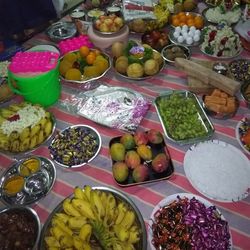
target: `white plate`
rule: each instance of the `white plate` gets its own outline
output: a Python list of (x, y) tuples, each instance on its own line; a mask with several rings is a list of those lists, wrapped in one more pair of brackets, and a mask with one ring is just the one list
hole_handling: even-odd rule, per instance
[(245, 118), (246, 120), (247, 118), (249, 125), (250, 123), (250, 115), (249, 117), (245, 117), (240, 121), (238, 123), (235, 130), (236, 138), (239, 143), (241, 147), (244, 151), (245, 152), (249, 155), (250, 155), (250, 151), (247, 150), (244, 146), (240, 139), (240, 135), (239, 130), (241, 125), (243, 124)]
[(184, 159), (184, 170), (188, 179), (195, 189), (207, 197), (222, 202), (231, 202), (238, 201), (245, 198), (249, 195), (250, 183), (250, 162), (246, 156), (237, 148), (222, 141), (214, 140), (212, 141), (208, 141), (194, 145), (186, 152)]
[(33, 47), (32, 46), (29, 50), (28, 48), (28, 51), (49, 51), (54, 52), (60, 54), (59, 50), (55, 46), (49, 45), (38, 45)]
[[(150, 216), (149, 222), (148, 239), (150, 246), (152, 250), (156, 250), (152, 243), (152, 234), (153, 236), (152, 227), (154, 219), (154, 215), (160, 208), (165, 206), (171, 203), (176, 200), (178, 200), (177, 196), (181, 197), (179, 198), (183, 198), (185, 197), (189, 199), (189, 200), (193, 198), (193, 197), (198, 200), (202, 203), (207, 207), (214, 206), (214, 205), (205, 199), (199, 196), (189, 193), (178, 193), (169, 196), (160, 201), (154, 208)], [(226, 220), (225, 218), (217, 208), (216, 208), (221, 217), (222, 220)], [(230, 238), (230, 242), (231, 246), (230, 249), (232, 249), (232, 238), (231, 236)], [(232, 235), (231, 234), (229, 230), (230, 236)]]

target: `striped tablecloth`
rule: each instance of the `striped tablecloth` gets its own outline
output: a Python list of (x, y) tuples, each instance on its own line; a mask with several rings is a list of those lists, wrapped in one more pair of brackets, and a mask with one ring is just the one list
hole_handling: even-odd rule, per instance
[[(81, 187), (85, 185), (98, 186), (109, 186), (120, 190), (129, 196), (140, 210), (147, 225), (151, 213), (155, 205), (161, 200), (167, 196), (177, 193), (187, 192), (202, 196), (199, 192), (194, 189), (186, 177), (184, 172), (183, 163), (184, 156), (189, 146), (180, 146), (170, 141), (165, 138), (175, 169), (174, 175), (170, 179), (152, 183), (122, 188), (117, 185), (113, 179), (111, 165), (112, 165), (108, 149), (111, 138), (122, 135), (123, 132), (100, 125), (61, 109), (56, 105), (49, 109), (55, 116), (57, 121), (56, 126), (57, 130), (61, 130), (71, 125), (80, 124), (85, 124), (93, 127), (98, 130), (102, 138), (102, 145), (100, 153), (91, 163), (80, 168), (67, 170), (56, 165), (57, 177), (52, 190), (47, 196), (32, 206), (37, 212), (43, 224), (49, 215), (58, 204), (66, 197), (72, 193), (75, 186)], [(132, 81), (119, 77), (112, 68), (100, 81), (105, 85), (126, 87), (142, 93), (145, 97), (152, 101), (161, 93), (167, 90), (178, 89), (188, 90), (186, 75), (170, 65), (166, 65), (161, 73), (145, 81)], [(234, 249), (250, 249), (250, 196), (241, 201), (232, 203), (223, 203), (209, 200), (218, 207), (228, 221), (230, 226)], [(222, 120), (210, 119), (216, 129), (212, 139), (218, 139), (231, 144), (240, 149), (240, 147), (235, 136), (235, 129), (236, 125), (249, 110), (239, 94), (240, 106), (236, 114), (232, 119)], [(147, 130), (153, 128), (163, 132), (163, 130), (153, 104), (137, 130)], [(28, 47), (39, 44), (51, 44), (45, 34), (39, 34), (25, 44)], [(0, 167), (2, 171), (6, 169), (13, 163), (13, 159), (4, 154), (0, 154)], [(50, 158), (48, 149), (48, 145), (43, 145), (32, 153)], [(192, 48), (192, 58), (212, 60), (205, 56), (196, 48)], [(68, 87), (63, 86), (62, 90), (61, 101), (70, 96), (71, 92)], [(244, 50), (240, 57), (250, 59), (250, 53)]]

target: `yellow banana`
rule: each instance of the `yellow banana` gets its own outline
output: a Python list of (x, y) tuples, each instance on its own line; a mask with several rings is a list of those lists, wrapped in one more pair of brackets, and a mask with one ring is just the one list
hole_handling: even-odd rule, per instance
[(128, 243), (134, 244), (138, 242), (140, 239), (140, 235), (139, 230), (135, 231), (130, 231), (129, 234)]
[(89, 243), (83, 242), (83, 250), (91, 250), (92, 249)]
[(62, 250), (58, 247), (49, 247), (48, 250)]
[(54, 247), (60, 247), (60, 243), (59, 242), (55, 237), (51, 236), (47, 236), (46, 238), (45, 236), (45, 241), (47, 245), (49, 248)]
[(2, 108), (1, 110), (0, 108), (0, 114), (3, 118), (7, 119), (14, 115), (15, 115), (16, 112), (13, 111), (6, 108)]
[(32, 137), (37, 134), (39, 133), (37, 132), (39, 132), (41, 128), (40, 125), (36, 125), (32, 127), (31, 128), (30, 133), (30, 137)]
[(66, 236), (62, 238), (61, 237), (60, 244), (61, 248), (66, 249), (64, 248), (72, 247), (74, 245), (73, 240), (74, 239), (70, 236)]
[(121, 225), (115, 225), (114, 228), (115, 233), (119, 240), (123, 242), (127, 241), (129, 238), (129, 231)]
[(90, 239), (92, 232), (92, 228), (90, 224), (85, 224), (85, 226), (84, 224), (80, 230), (79, 236), (80, 238), (83, 242), (87, 242), (88, 243)]
[(85, 250), (83, 249), (83, 245), (82, 241), (79, 236), (75, 235), (73, 235), (73, 241), (74, 247), (78, 250)]
[(87, 201), (87, 199), (84, 192), (83, 191), (80, 187), (75, 187), (74, 190), (74, 197), (78, 199), (82, 199)]
[(44, 135), (44, 131), (42, 130), (40, 130), (38, 134), (38, 138), (37, 143), (39, 144), (43, 143), (45, 139)]
[(7, 140), (1, 139), (0, 142), (0, 149), (2, 149), (8, 151), (10, 148), (10, 142)]
[(125, 228), (127, 229), (131, 229), (129, 228), (134, 224), (135, 220), (136, 217), (134, 212), (130, 210), (127, 210), (123, 219), (120, 224), (121, 225)]
[(83, 225), (87, 223), (87, 218), (82, 216), (78, 217), (73, 217), (69, 218), (68, 223), (69, 228), (71, 228), (73, 230), (80, 230)]
[(64, 237), (68, 235), (59, 227), (57, 226), (53, 227), (52, 226), (52, 230), (51, 228), (54, 238), (55, 236), (56, 240), (60, 242), (60, 240)]
[(74, 199), (76, 198), (72, 199), (72, 203), (73, 207), (79, 211), (82, 215), (83, 216), (87, 217), (87, 218), (95, 220), (95, 216), (92, 210), (90, 203), (86, 201), (79, 199)]
[(41, 127), (41, 129), (44, 129), (45, 125), (47, 121), (47, 118), (44, 117), (43, 119), (42, 117), (38, 123)]
[(29, 149), (31, 149), (35, 148), (36, 144), (37, 146), (38, 136), (37, 135), (33, 135), (35, 136), (31, 137), (29, 147)]
[(19, 133), (16, 131), (12, 131), (9, 136), (9, 140), (11, 141), (16, 140), (19, 138)]
[(20, 150), (21, 152), (25, 151), (29, 148), (30, 142), (30, 138), (28, 138), (30, 137), (26, 138), (21, 142), (20, 146)]
[(18, 104), (12, 104), (8, 106), (8, 109), (15, 112), (20, 111), (18, 110), (22, 109), (22, 106)]
[(116, 242), (113, 247), (113, 249), (118, 250), (123, 250), (123, 248), (120, 242)]
[(71, 200), (68, 198), (64, 200), (63, 203), (63, 208), (65, 213), (72, 216), (81, 216), (80, 212), (75, 208), (74, 207), (71, 203)]
[(31, 128), (27, 127), (23, 129), (19, 136), (21, 142), (22, 142), (27, 138), (30, 136), (30, 129)]
[(92, 210), (98, 217), (101, 221), (102, 219), (105, 215), (105, 207), (104, 209), (100, 196), (97, 194), (96, 190), (91, 190), (90, 197), (90, 202)]
[(51, 116), (50, 112), (46, 111), (45, 114), (45, 118), (50, 119), (51, 117)]
[(115, 221), (115, 224), (120, 224), (124, 218), (126, 213), (127, 209), (126, 205), (122, 202), (120, 202), (117, 207), (118, 213), (117, 212), (117, 217)]
[(134, 248), (133, 244), (129, 243), (125, 243), (122, 245), (123, 249), (124, 250), (135, 250), (135, 246)]
[(11, 142), (10, 146), (10, 150), (13, 152), (19, 152), (19, 150), (20, 142), (17, 140), (15, 140)]
[(73, 234), (73, 232), (62, 220), (61, 221), (59, 217), (53, 217), (52, 222), (52, 226), (56, 227), (56, 226), (61, 228), (64, 232), (70, 236), (74, 235)]
[(48, 120), (45, 125), (44, 127), (44, 131), (45, 137), (47, 137), (51, 134), (52, 130), (52, 122), (49, 120)]
[(57, 213), (56, 212), (55, 217), (61, 219), (59, 220), (63, 221), (63, 223), (67, 224), (68, 222), (71, 217), (68, 215), (64, 213)]
[(89, 185), (85, 185), (84, 188), (84, 192), (88, 200), (89, 202), (90, 200), (90, 194), (92, 189)]

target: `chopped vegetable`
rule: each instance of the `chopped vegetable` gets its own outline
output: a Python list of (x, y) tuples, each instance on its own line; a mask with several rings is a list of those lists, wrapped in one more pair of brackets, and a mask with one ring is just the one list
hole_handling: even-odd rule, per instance
[(152, 233), (153, 231), (152, 243), (156, 249), (178, 249), (213, 250), (226, 250), (230, 248), (230, 235), (227, 221), (222, 219), (215, 206), (206, 207), (205, 205), (194, 197), (190, 201), (187, 197), (181, 198), (177, 195), (177, 200), (159, 209), (154, 216), (154, 221), (152, 225)]

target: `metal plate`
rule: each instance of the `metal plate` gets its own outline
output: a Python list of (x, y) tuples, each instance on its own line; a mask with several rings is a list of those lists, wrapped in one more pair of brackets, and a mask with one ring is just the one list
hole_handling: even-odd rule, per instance
[[(190, 200), (193, 198), (194, 198), (205, 205), (207, 208), (215, 205), (212, 204), (212, 203), (205, 199), (197, 195), (196, 195), (189, 193), (178, 193), (168, 196), (159, 202), (154, 208), (150, 216), (149, 223), (148, 239), (151, 249), (152, 250), (156, 250), (156, 249), (152, 243), (153, 235), (152, 226), (154, 222), (155, 218), (154, 216), (161, 208), (166, 206), (169, 205), (175, 201), (178, 201), (178, 197), (180, 197), (182, 199), (186, 197), (189, 201)], [(229, 238), (230, 247), (226, 250), (231, 250), (233, 245), (232, 242), (232, 236), (229, 229), (230, 239)], [(217, 207), (216, 210), (220, 216), (221, 219), (226, 221), (225, 217), (223, 215)]]
[(241, 119), (236, 126), (235, 131), (236, 138), (239, 144), (246, 154), (250, 155), (250, 145), (247, 147), (246, 143), (243, 143), (242, 137), (246, 134), (247, 134), (248, 130), (250, 130), (250, 115)]
[[(34, 156), (38, 158), (39, 158), (41, 162), (41, 166), (40, 170), (35, 173), (40, 173), (45, 177), (47, 182), (42, 191), (35, 195), (31, 195), (25, 191), (24, 187), (21, 192), (18, 193), (14, 196), (8, 196), (8, 195), (4, 193), (3, 186), (4, 183), (10, 176), (19, 174), (19, 167), (25, 159), (26, 160), (33, 157), (31, 156), (28, 157), (24, 158), (19, 161), (16, 162), (12, 165), (3, 174), (0, 183), (0, 197), (3, 202), (9, 205), (24, 205), (22, 206), (30, 205), (38, 201), (49, 193), (53, 186), (56, 178), (56, 170), (54, 165), (52, 161), (44, 157), (40, 156)], [(24, 177), (26, 183), (29, 177)]]
[(230, 59), (238, 56), (242, 53), (243, 49), (244, 48), (240, 48), (238, 52), (234, 55), (230, 56), (218, 56), (206, 53), (201, 47), (200, 45), (199, 49), (200, 47), (201, 52), (210, 57), (218, 59)]
[[(107, 59), (109, 63), (109, 67), (100, 75), (96, 77), (90, 78), (86, 78), (85, 76), (85, 80), (83, 75), (83, 79), (79, 81), (77, 80), (68, 80), (64, 78), (64, 77), (60, 75), (60, 80), (61, 78), (62, 82), (69, 83), (84, 84), (89, 82), (92, 81), (96, 80), (102, 77), (108, 72), (111, 67), (111, 63), (110, 56), (107, 54), (103, 52), (100, 54), (102, 55)], [(79, 50), (74, 50), (76, 51), (72, 51), (72, 52), (76, 52)], [(62, 58), (64, 57), (60, 58), (60, 60), (64, 59)]]
[(178, 42), (176, 38), (175, 38), (173, 34), (174, 32), (173, 28), (172, 31), (171, 29), (168, 36), (170, 41), (175, 44), (182, 45), (188, 47), (196, 46), (200, 45), (202, 41), (201, 36), (200, 39), (198, 42), (194, 42), (191, 44), (187, 44), (186, 42), (180, 43)]
[(232, 145), (222, 141), (216, 140), (204, 142), (191, 146), (185, 155), (183, 164), (185, 173), (188, 179), (194, 188), (207, 197), (211, 199), (223, 202), (235, 202), (244, 199), (249, 195), (250, 165), (249, 159), (239, 149)]
[[(117, 201), (122, 201), (126, 203), (136, 214), (136, 222), (138, 226), (140, 229), (140, 241), (135, 245), (135, 249), (140, 250), (138, 249), (142, 250), (147, 249), (147, 234), (145, 225), (144, 220), (138, 208), (137, 207), (129, 197), (120, 191), (116, 189), (108, 187), (92, 187), (93, 189), (97, 189), (114, 195)], [(63, 200), (53, 211), (50, 215), (43, 227), (41, 234), (39, 246), (39, 249), (47, 249), (46, 244), (44, 239), (48, 234), (49, 236), (49, 229), (51, 226), (51, 222), (53, 217), (56, 213), (64, 211), (63, 210), (63, 206), (62, 208)], [(68, 197), (69, 198), (73, 198), (73, 194)]]
[[(137, 81), (150, 79), (152, 77), (160, 73), (163, 69), (165, 65), (165, 61), (163, 57), (161, 55), (163, 63), (160, 65), (159, 70), (155, 75), (150, 75), (152, 76), (146, 75), (145, 76), (136, 78), (137, 77), (130, 77), (121, 73), (118, 72), (115, 68), (115, 64), (116, 60), (114, 59), (112, 60), (113, 68), (117, 74), (124, 78), (131, 80), (135, 80)], [(153, 49), (153, 51), (158, 52), (156, 53), (160, 53), (158, 51)]]
[[(91, 126), (79, 124), (80, 125), (74, 125), (66, 128), (56, 135), (54, 139), (52, 141), (49, 147), (51, 158), (60, 166), (66, 168), (77, 168), (85, 165), (92, 161), (98, 154), (101, 148), (102, 140), (101, 142), (101, 137), (98, 131), (92, 127)], [(60, 140), (60, 137), (64, 139), (69, 130), (71, 134), (72, 130), (73, 132), (78, 129), (82, 129), (86, 130), (85, 133), (86, 137), (82, 138), (83, 137), (77, 137), (77, 141), (70, 140), (70, 141), (66, 138), (68, 145), (69, 146), (75, 148), (73, 149), (65, 147), (62, 144), (62, 140)], [(94, 141), (96, 144), (96, 146), (89, 156), (84, 155), (81, 157), (85, 157), (85, 159), (80, 158), (80, 156), (75, 156), (76, 153), (79, 154), (84, 153), (84, 154), (89, 150), (86, 145), (90, 145), (90, 141)], [(68, 156), (66, 155), (74, 156), (73, 158), (77, 158), (76, 159), (78, 163), (74, 165), (70, 164), (72, 163), (67, 164), (63, 161), (62, 157)], [(58, 147), (64, 147), (62, 151), (58, 150)], [(81, 148), (79, 148), (79, 144), (83, 144)], [(60, 151), (60, 156), (58, 155), (58, 151)]]
[(0, 151), (1, 152), (7, 155), (9, 155), (15, 158), (19, 158), (32, 152), (38, 148), (42, 145), (46, 144), (46, 142), (48, 142), (52, 137), (55, 131), (56, 127), (56, 120), (53, 114), (51, 113), (50, 113), (52, 124), (53, 125), (51, 133), (42, 143), (38, 145), (33, 148), (26, 151), (20, 152), (13, 152), (1, 150)]
[[(206, 140), (212, 136), (214, 131), (214, 128), (211, 122), (207, 116), (200, 103), (196, 95), (188, 91), (184, 91), (180, 90), (181, 91), (168, 91), (161, 95), (156, 98), (154, 102), (155, 107), (163, 128), (165, 134), (168, 139), (174, 142), (181, 144), (188, 144), (195, 143), (201, 141)], [(195, 105), (196, 113), (197, 118), (196, 121), (200, 121), (201, 125), (205, 131), (205, 134), (200, 136), (186, 136), (185, 135), (183, 139), (175, 139), (172, 133), (177, 127), (178, 124), (175, 124), (174, 129), (169, 127), (168, 124), (168, 120), (167, 122), (164, 118), (164, 113), (168, 111), (169, 111), (169, 106), (165, 107), (164, 106), (164, 110), (161, 109), (159, 102), (164, 99), (168, 100), (174, 93), (179, 95), (184, 99), (189, 99), (193, 100), (193, 104)], [(193, 125), (188, 123), (189, 127)], [(174, 112), (178, 112), (177, 108)], [(179, 111), (181, 115), (183, 111)], [(183, 123), (179, 123), (180, 125)]]
[[(237, 23), (240, 19), (241, 14), (239, 17), (237, 21), (232, 22), (231, 23), (231, 19), (228, 20), (218, 19), (220, 21), (216, 22), (215, 22), (208, 18), (207, 17), (206, 15), (208, 10), (210, 9), (214, 9), (212, 8), (206, 8), (202, 11), (202, 15), (205, 20), (212, 24), (217, 24), (224, 21), (225, 22), (230, 26)], [(220, 14), (223, 16), (226, 16), (222, 14)], [(214, 7), (217, 8), (219, 7)], [(228, 22), (229, 20), (230, 22)]]

